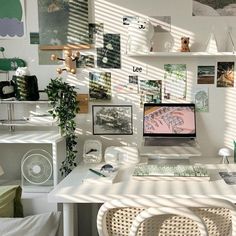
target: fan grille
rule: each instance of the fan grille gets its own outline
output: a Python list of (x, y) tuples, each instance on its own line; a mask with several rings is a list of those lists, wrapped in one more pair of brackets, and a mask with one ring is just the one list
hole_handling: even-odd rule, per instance
[(47, 152), (43, 150), (30, 150), (32, 151), (26, 153), (23, 158), (21, 168), (23, 177), (30, 183), (35, 185), (39, 185), (43, 184), (49, 180), (51, 178), (52, 174), (52, 170), (51, 155)]

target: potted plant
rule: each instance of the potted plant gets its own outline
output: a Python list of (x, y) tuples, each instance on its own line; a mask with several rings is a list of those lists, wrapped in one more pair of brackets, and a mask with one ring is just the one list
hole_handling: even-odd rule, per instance
[(75, 120), (76, 114), (79, 110), (77, 98), (77, 94), (73, 86), (63, 81), (62, 77), (58, 77), (55, 79), (51, 79), (51, 80), (45, 91), (46, 91), (49, 100), (52, 107), (50, 111), (49, 111), (52, 115), (54, 119), (57, 119), (60, 130), (62, 135), (65, 136), (66, 142), (66, 155), (65, 159), (62, 163), (60, 170), (61, 174), (65, 176), (68, 175), (77, 164), (76, 161), (76, 155), (77, 151), (76, 148), (77, 142), (77, 138), (75, 134), (76, 124)]

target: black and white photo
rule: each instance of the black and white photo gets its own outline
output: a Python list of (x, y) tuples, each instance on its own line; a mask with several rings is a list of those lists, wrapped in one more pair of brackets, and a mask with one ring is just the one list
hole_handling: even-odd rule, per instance
[(94, 105), (92, 106), (93, 118), (93, 134), (96, 135), (100, 135), (104, 134), (111, 135), (132, 135), (133, 133), (132, 111), (132, 106), (130, 105)]

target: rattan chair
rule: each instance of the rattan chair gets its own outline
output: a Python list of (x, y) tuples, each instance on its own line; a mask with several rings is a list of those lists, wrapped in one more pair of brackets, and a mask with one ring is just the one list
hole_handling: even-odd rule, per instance
[(236, 236), (235, 226), (236, 220), (236, 209), (235, 205), (228, 201), (222, 199), (208, 198), (193, 199), (185, 198), (171, 199), (173, 198), (158, 198), (137, 198), (131, 199), (127, 198), (111, 200), (103, 204), (99, 210), (97, 217), (97, 227), (99, 236), (183, 236), (200, 236), (204, 235), (215, 236)]

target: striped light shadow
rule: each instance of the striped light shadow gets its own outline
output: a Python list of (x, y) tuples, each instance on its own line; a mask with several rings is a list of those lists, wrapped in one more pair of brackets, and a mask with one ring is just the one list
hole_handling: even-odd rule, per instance
[(86, 44), (89, 42), (88, 33), (88, 2), (86, 1), (81, 1), (77, 0), (75, 1), (69, 1), (69, 13), (68, 32), (67, 39), (69, 43), (76, 44)]
[(224, 129), (224, 145), (228, 147), (233, 149), (233, 143), (234, 139), (236, 141), (235, 137), (236, 123), (236, 118), (235, 101), (236, 93), (235, 89), (232, 89), (228, 88), (225, 97), (225, 111), (223, 115), (222, 113), (222, 123), (223, 121), (225, 126)]

